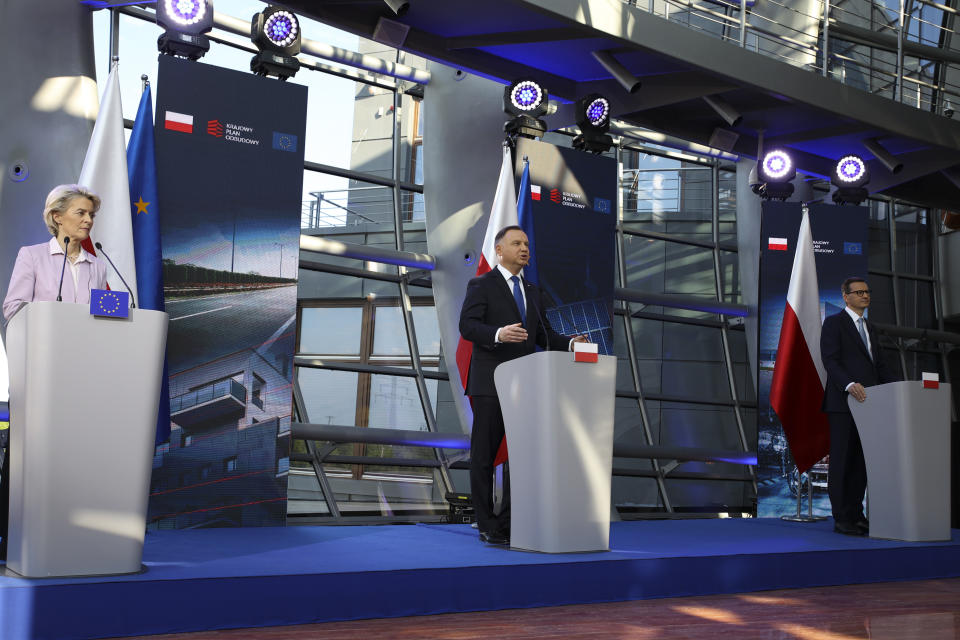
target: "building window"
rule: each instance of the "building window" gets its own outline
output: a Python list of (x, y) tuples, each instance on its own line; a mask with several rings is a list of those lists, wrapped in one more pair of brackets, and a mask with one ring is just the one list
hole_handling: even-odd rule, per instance
[(251, 400), (253, 404), (262, 410), (264, 409), (263, 394), (263, 389), (265, 385), (265, 381), (256, 374), (255, 373), (251, 376), (253, 377), (252, 392), (252, 396)]
[(223, 468), (225, 472), (232, 472), (236, 471), (237, 467), (237, 459), (234, 455), (233, 457), (227, 458), (223, 462)]
[(193, 442), (195, 436), (184, 434), (182, 436), (181, 446), (186, 447), (190, 446)]
[[(301, 302), (301, 318), (311, 320), (301, 323), (298, 354), (308, 353), (344, 363), (406, 367), (412, 366), (399, 298), (383, 296), (370, 297), (362, 302), (342, 300)], [(297, 373), (309, 422), (365, 427), (411, 429), (427, 429), (416, 384), (413, 379), (385, 374), (299, 367)], [(431, 298), (412, 298), (412, 311), (422, 366), (427, 369), (439, 369), (440, 351), (438, 318)], [(434, 452), (426, 448), (379, 445), (357, 443), (337, 446), (333, 454), (384, 457), (419, 457), (434, 459)], [(425, 467), (388, 468), (380, 466), (325, 464), (326, 469), (342, 473), (349, 472), (355, 479), (386, 471), (396, 475), (420, 477), (432, 475), (432, 471)], [(319, 319), (328, 315), (350, 317), (355, 320), (350, 326), (350, 344), (357, 345), (348, 353), (344, 341), (331, 342)], [(431, 379), (427, 383), (431, 400), (436, 404), (437, 382)], [(308, 333), (308, 323), (316, 329)]]

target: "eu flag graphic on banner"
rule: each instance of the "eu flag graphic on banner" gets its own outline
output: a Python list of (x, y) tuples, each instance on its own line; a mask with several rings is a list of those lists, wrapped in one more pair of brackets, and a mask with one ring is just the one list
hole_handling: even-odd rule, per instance
[(284, 133), (275, 131), (273, 134), (273, 143), (272, 145), (274, 149), (291, 152), (296, 152), (297, 150), (298, 137), (293, 134)]
[(844, 247), (842, 252), (847, 255), (862, 255), (863, 252), (862, 247), (862, 243), (856, 242), (847, 242), (843, 242)]
[[(137, 284), (141, 309), (165, 311), (163, 288), (161, 232), (158, 214), (156, 168), (154, 149), (154, 129), (151, 88), (148, 83), (142, 94), (136, 118), (127, 149), (127, 159)], [(159, 444), (169, 439), (170, 429), (169, 404), (169, 385), (165, 360), (155, 443)]]
[(108, 317), (127, 318), (129, 315), (129, 293), (125, 292), (100, 289), (92, 289), (90, 299), (90, 311), (91, 315)]

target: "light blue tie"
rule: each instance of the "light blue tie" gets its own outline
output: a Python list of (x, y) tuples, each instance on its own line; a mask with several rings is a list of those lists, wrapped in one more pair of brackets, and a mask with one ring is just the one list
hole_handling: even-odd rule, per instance
[(870, 347), (865, 328), (865, 323), (862, 317), (857, 320), (858, 330), (861, 338), (872, 361), (872, 355), (870, 352)]
[(510, 279), (513, 283), (513, 294), (519, 311), (521, 316), (522, 322), (525, 326), (525, 321), (526, 313), (523, 295), (520, 286), (520, 281), (518, 276), (514, 275)]

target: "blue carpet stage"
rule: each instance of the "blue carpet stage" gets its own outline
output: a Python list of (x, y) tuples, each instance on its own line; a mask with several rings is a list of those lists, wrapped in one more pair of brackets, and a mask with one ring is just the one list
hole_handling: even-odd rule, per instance
[(32, 580), (0, 576), (0, 635), (4, 640), (88, 638), (307, 623), (327, 621), (753, 591), (782, 588), (960, 576), (960, 530), (949, 543), (903, 543), (846, 537), (832, 533), (830, 521), (804, 525), (767, 519), (727, 519), (723, 520), (664, 520), (613, 524), (609, 553), (550, 555), (512, 551), (480, 544), (475, 531), (466, 525), (419, 525), (221, 529), (155, 532), (147, 535), (144, 562), (148, 571), (136, 576), (97, 578)]

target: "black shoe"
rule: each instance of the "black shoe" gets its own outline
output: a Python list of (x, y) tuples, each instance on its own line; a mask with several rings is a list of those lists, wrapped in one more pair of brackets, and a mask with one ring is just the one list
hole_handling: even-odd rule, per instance
[(865, 518), (861, 518), (855, 522), (855, 526), (859, 528), (863, 532), (864, 536), (869, 534), (869, 521)]
[(836, 522), (834, 524), (834, 532), (851, 536), (865, 536), (867, 532), (856, 523)]
[(481, 531), (479, 533), (480, 540), (485, 543), (495, 545), (509, 545), (509, 538), (499, 533), (492, 533)]

